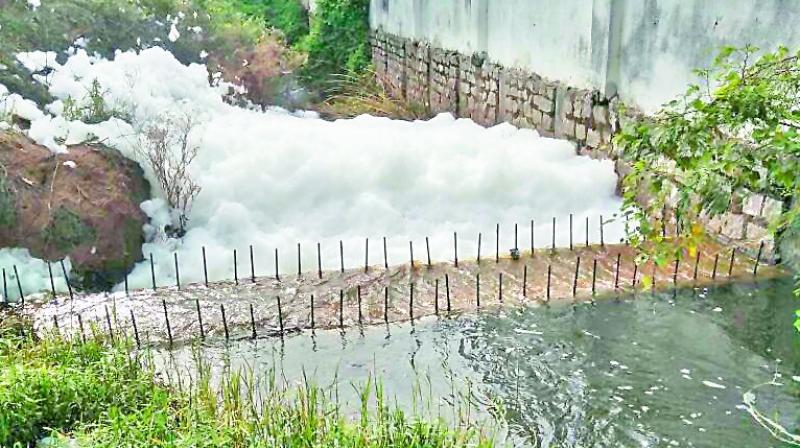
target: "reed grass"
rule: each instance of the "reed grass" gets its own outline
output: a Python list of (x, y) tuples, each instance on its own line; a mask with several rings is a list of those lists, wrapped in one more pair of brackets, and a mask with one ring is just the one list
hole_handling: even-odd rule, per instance
[(38, 340), (30, 330), (24, 334), (0, 331), (0, 446), (30, 446), (47, 437), (52, 446), (67, 446), (76, 442), (78, 446), (249, 447), (491, 447), (495, 442), (478, 426), (447, 423), (439, 417), (406, 412), (390, 405), (381, 382), (370, 378), (358, 390), (360, 406), (357, 412), (346, 413), (338, 403), (338, 392), (319, 387), (306, 380), (290, 387), (277, 380), (274, 371), (259, 378), (250, 367), (219, 374), (198, 354), (193, 365), (174, 366), (174, 370), (158, 373), (152, 351), (136, 352), (130, 341), (120, 337), (113, 342), (97, 334), (86, 343), (66, 340), (55, 334)]
[(393, 98), (383, 86), (388, 85), (388, 79), (379, 75), (373, 70), (364, 70), (363, 72), (332, 76), (326, 90), (326, 100), (321, 103), (318, 108), (323, 115), (329, 118), (350, 118), (364, 114), (406, 120), (430, 119), (433, 115), (425, 105), (405, 99)]

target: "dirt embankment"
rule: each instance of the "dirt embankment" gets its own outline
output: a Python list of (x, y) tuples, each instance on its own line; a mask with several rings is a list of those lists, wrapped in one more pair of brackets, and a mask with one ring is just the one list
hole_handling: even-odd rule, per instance
[(143, 240), (142, 226), (148, 220), (138, 205), (149, 197), (149, 186), (139, 166), (121, 155), (118, 151), (105, 147), (89, 145), (70, 146), (68, 154), (56, 155), (22, 135), (11, 132), (0, 133), (0, 247), (27, 247), (34, 257), (55, 261), (69, 255), (73, 266), (73, 284), (88, 289), (103, 289), (119, 282), (136, 261), (142, 258), (141, 247)]

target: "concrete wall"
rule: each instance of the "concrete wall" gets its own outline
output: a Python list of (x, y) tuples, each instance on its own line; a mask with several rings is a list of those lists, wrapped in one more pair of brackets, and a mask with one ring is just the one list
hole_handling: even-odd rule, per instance
[[(782, 44), (798, 50), (800, 45), (800, 0), (557, 0), (372, 0), (371, 11), (373, 61), (379, 78), (391, 94), (422, 105), (434, 112), (449, 112), (487, 126), (502, 122), (538, 130), (541, 134), (575, 141), (580, 152), (605, 158), (608, 143), (620, 125), (616, 106), (619, 100), (649, 113), (685, 90), (689, 82), (697, 82), (691, 70), (708, 65), (723, 45), (752, 45), (771, 50)], [(772, 259), (775, 243), (766, 230), (768, 222), (780, 213), (780, 202), (744, 191), (725, 214), (705, 221), (710, 231), (754, 256), (762, 242), (766, 244), (765, 258)]]
[(749, 43), (769, 50), (781, 44), (800, 49), (800, 0), (558, 0), (371, 0), (371, 24), (373, 28), (397, 36), (427, 43), (436, 48), (469, 54), (486, 52), (489, 60), (500, 65), (522, 69), (575, 88), (599, 90), (609, 98), (618, 92), (625, 101), (650, 112), (685, 89), (687, 84), (695, 81), (691, 69), (707, 66), (722, 45), (742, 46)]
[(618, 58), (618, 67), (610, 75), (618, 85), (622, 97), (634, 102), (647, 111), (655, 110), (658, 106), (686, 89), (687, 82), (697, 82), (691, 70), (708, 66), (723, 45), (740, 46), (751, 44), (763, 49), (773, 50), (781, 45), (800, 50), (800, 1), (794, 0), (622, 0), (616, 14), (620, 20), (621, 46), (612, 56)]
[[(576, 87), (588, 88), (603, 80), (595, 74), (603, 71), (593, 67), (592, 46), (593, 15), (592, 0), (561, 0), (559, 8), (552, 8), (552, 0), (373, 0), (371, 8), (371, 27), (398, 36), (430, 43), (433, 47), (456, 51), (463, 54), (487, 53), (491, 61), (505, 66), (523, 68), (550, 79), (566, 82)], [(609, 0), (597, 0), (601, 4)]]

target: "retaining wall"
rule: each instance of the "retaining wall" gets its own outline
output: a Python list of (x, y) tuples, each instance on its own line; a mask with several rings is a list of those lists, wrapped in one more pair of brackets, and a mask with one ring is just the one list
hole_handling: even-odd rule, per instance
[[(610, 140), (620, 127), (619, 98), (609, 99), (602, 90), (577, 88), (560, 81), (548, 79), (525, 69), (504, 66), (489, 59), (486, 53), (466, 54), (434, 46), (428, 43), (375, 30), (371, 36), (372, 56), (378, 78), (390, 94), (424, 106), (434, 113), (449, 112), (456, 116), (469, 118), (482, 125), (490, 126), (503, 122), (511, 123), (518, 127), (535, 129), (544, 136), (567, 139), (575, 142), (580, 153), (597, 157), (610, 157)], [(764, 241), (764, 259), (775, 260), (775, 244), (767, 229), (769, 221), (781, 213), (782, 203), (771, 198), (745, 192), (731, 204), (730, 212), (706, 221), (707, 228), (726, 242), (736, 246), (754, 256)], [(618, 163), (618, 171), (624, 171), (625, 167)]]
[(485, 126), (508, 122), (521, 127), (537, 129), (542, 135), (573, 140), (586, 151), (596, 150), (609, 141), (618, 123), (613, 112), (616, 100), (607, 100), (599, 90), (573, 88), (561, 82), (549, 80), (523, 69), (505, 67), (489, 60), (485, 54), (466, 54), (435, 47), (426, 42), (408, 39), (376, 30), (372, 36), (373, 61), (379, 78), (391, 95), (427, 106), (434, 113), (449, 112), (460, 117), (467, 117)]
[(685, 89), (688, 83), (698, 80), (692, 70), (708, 66), (723, 45), (743, 46), (749, 44), (770, 50), (782, 45), (800, 49), (800, 4), (795, 0), (560, 0), (556, 2), (549, 0), (371, 0), (370, 18), (372, 29), (468, 55), (485, 53), (490, 60), (506, 67), (513, 67), (584, 90), (597, 90), (609, 98), (619, 95), (626, 102), (650, 113)]

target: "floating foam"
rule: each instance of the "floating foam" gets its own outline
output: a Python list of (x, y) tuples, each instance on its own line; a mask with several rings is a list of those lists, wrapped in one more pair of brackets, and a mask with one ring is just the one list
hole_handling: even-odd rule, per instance
[[(413, 241), (416, 259), (425, 260), (425, 237), (429, 237), (432, 259), (441, 261), (453, 259), (454, 232), (458, 232), (460, 258), (475, 258), (479, 231), (483, 234), (483, 255), (494, 256), (496, 222), (501, 224), (500, 252), (505, 255), (514, 245), (514, 224), (519, 223), (518, 246), (529, 248), (532, 219), (538, 248), (551, 245), (553, 216), (558, 220), (557, 245), (568, 245), (568, 216), (574, 214), (575, 242), (584, 242), (584, 217), (590, 217), (590, 241), (599, 242), (599, 216), (609, 219), (620, 211), (621, 201), (615, 194), (617, 179), (612, 162), (577, 156), (573, 143), (541, 137), (537, 132), (503, 124), (486, 129), (470, 121), (443, 114), (428, 121), (409, 122), (368, 116), (332, 121), (321, 120), (315, 114), (293, 113), (278, 109), (259, 111), (228, 105), (224, 100), (225, 85), (209, 85), (209, 73), (204, 65), (182, 65), (166, 50), (154, 48), (139, 52), (118, 53), (114, 60), (96, 59), (79, 50), (50, 75), (50, 91), (56, 98), (82, 97), (95, 79), (100, 83), (110, 106), (129, 111), (131, 124), (117, 119), (94, 125), (67, 121), (60, 117), (42, 116), (39, 139), (61, 137), (73, 142), (91, 133), (136, 160), (136, 126), (189, 113), (197, 123), (189, 139), (201, 149), (190, 171), (202, 189), (191, 213), (188, 233), (181, 241), (156, 239), (144, 245), (144, 254), (153, 254), (159, 284), (174, 283), (173, 250), (179, 254), (182, 282), (202, 280), (201, 246), (207, 249), (210, 279), (232, 278), (233, 271), (232, 249), (239, 249), (239, 272), (249, 272), (249, 245), (254, 246), (256, 274), (266, 275), (274, 272), (274, 249), (279, 249), (282, 273), (297, 271), (297, 243), (301, 244), (304, 271), (316, 271), (316, 243), (321, 243), (323, 269), (339, 269), (339, 241), (343, 242), (345, 267), (364, 266), (366, 237), (369, 241), (370, 264), (383, 264), (382, 237), (386, 237), (390, 265), (409, 261), (409, 241)], [(147, 230), (152, 237), (170, 217), (163, 201), (157, 200), (142, 205), (155, 222)], [(132, 288), (150, 285), (149, 263), (140, 263), (129, 277)], [(605, 242), (618, 242), (624, 233), (620, 221), (605, 225)]]

